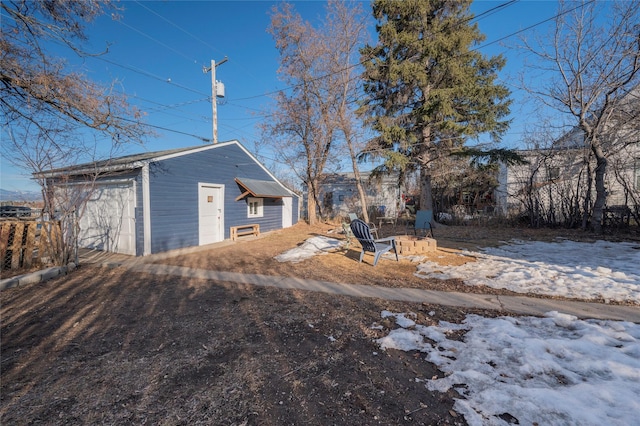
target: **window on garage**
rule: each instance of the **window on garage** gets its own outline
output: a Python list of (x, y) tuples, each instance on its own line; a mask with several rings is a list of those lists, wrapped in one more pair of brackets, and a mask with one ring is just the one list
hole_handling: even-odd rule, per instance
[(250, 218), (263, 217), (263, 198), (256, 198), (250, 197), (247, 199), (248, 205), (248, 217)]

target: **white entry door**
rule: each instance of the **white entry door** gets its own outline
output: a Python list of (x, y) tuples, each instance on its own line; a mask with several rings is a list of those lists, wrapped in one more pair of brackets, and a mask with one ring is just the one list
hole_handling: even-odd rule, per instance
[(136, 255), (135, 238), (135, 189), (132, 181), (125, 182), (107, 182), (98, 184), (91, 193), (79, 222), (79, 229), (78, 240), (79, 246), (89, 248), (131, 255)]
[(210, 244), (224, 240), (224, 186), (220, 185), (199, 183), (199, 245)]

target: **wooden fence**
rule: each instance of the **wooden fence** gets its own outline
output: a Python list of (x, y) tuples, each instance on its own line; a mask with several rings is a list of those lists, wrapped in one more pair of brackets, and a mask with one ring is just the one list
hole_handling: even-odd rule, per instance
[(17, 220), (1, 220), (0, 225), (0, 270), (28, 268), (37, 263), (45, 265), (51, 262), (61, 250), (60, 226), (59, 222), (51, 221)]

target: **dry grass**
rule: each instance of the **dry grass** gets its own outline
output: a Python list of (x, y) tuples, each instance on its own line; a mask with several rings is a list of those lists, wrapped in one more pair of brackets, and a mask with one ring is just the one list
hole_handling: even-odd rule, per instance
[[(393, 351), (381, 352), (375, 340), (396, 327), (392, 320), (381, 320), (380, 311), (415, 312), (417, 324), (432, 325), (440, 321), (460, 322), (470, 313), (493, 316), (505, 313), (352, 297), (260, 287), (182, 277), (149, 275), (122, 268), (103, 268), (87, 264), (65, 277), (0, 292), (1, 337), (0, 424), (12, 424), (279, 425), (415, 425), (466, 424), (452, 409), (455, 392), (441, 393), (427, 391), (423, 381), (442, 374), (418, 354)], [(409, 261), (381, 260), (374, 269), (369, 256), (359, 265), (357, 249), (335, 252), (296, 264), (280, 263), (272, 258), (314, 235), (336, 235), (332, 224), (298, 225), (288, 230), (270, 233), (263, 237), (163, 261), (171, 264), (230, 271), (291, 276), (363, 284), (465, 290), (459, 281), (423, 280), (413, 276), (416, 266)], [(431, 259), (447, 264), (474, 260), (460, 255), (459, 249), (499, 243), (512, 237), (553, 239), (555, 232), (461, 227), (436, 228), (440, 250)], [(576, 233), (571, 238), (587, 237)]]

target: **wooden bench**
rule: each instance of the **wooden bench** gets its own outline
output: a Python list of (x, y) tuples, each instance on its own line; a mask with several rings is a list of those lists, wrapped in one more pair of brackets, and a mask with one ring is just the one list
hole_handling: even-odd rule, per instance
[(234, 226), (230, 227), (230, 234), (232, 241), (236, 241), (238, 237), (248, 235), (252, 235), (256, 236), (256, 237), (260, 235), (260, 228), (259, 224), (249, 224), (245, 225)]

